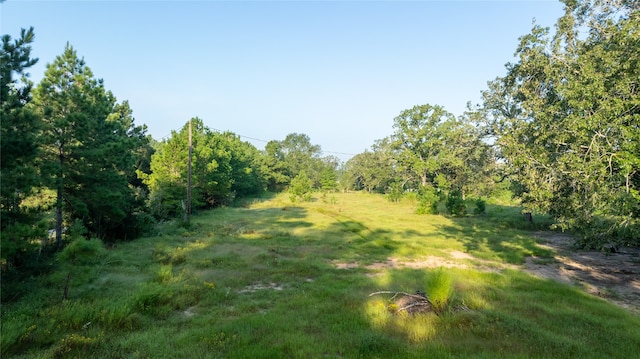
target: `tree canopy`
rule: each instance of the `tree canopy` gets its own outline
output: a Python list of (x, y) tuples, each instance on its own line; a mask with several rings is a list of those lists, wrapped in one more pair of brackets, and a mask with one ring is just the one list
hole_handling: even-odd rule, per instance
[(608, 2), (602, 1), (565, 1), (565, 15), (558, 20), (555, 33), (536, 25), (529, 34), (521, 37), (516, 53), (518, 61), (507, 65), (507, 74), (492, 81), (484, 95), (484, 109), (488, 115), (490, 132), (494, 134), (506, 162), (511, 166), (513, 176), (523, 186), (522, 197), (526, 206), (554, 214), (562, 228), (576, 230), (584, 235), (584, 245), (596, 247), (611, 241), (622, 244), (639, 243), (640, 233), (640, 62), (640, 11), (635, 1)]
[(43, 229), (38, 224), (40, 214), (24, 206), (24, 201), (42, 184), (39, 175), (38, 160), (40, 153), (40, 140), (37, 135), (41, 125), (39, 117), (27, 106), (32, 99), (31, 89), (33, 84), (28, 78), (28, 69), (39, 61), (31, 56), (31, 44), (35, 38), (33, 27), (27, 30), (22, 29), (19, 38), (13, 40), (9, 35), (2, 35), (2, 46), (0, 50), (0, 196), (0, 222), (2, 267), (14, 267), (22, 265), (25, 258), (34, 251), (34, 241), (43, 235)]
[[(260, 153), (251, 144), (241, 141), (239, 137), (231, 132), (217, 133), (205, 126), (202, 120), (196, 117), (191, 120), (192, 136), (192, 208), (208, 208), (231, 203), (236, 196), (245, 196), (262, 193), (266, 183), (261, 171)], [(149, 204), (152, 214), (161, 218), (172, 218), (183, 212), (187, 195), (188, 145), (189, 121), (178, 131), (173, 131), (170, 138), (160, 143), (151, 160), (151, 174), (140, 174), (150, 191), (150, 199)]]
[(34, 90), (33, 108), (39, 115), (43, 124), (41, 133), (43, 160), (41, 170), (46, 183), (56, 191), (56, 242), (60, 245), (64, 220), (69, 223), (79, 219), (93, 233), (102, 239), (126, 236), (132, 224), (130, 220), (136, 208), (135, 192), (129, 181), (138, 161), (139, 150), (147, 144), (144, 127), (135, 126), (128, 103), (118, 104), (114, 95), (105, 89), (102, 80), (94, 78), (91, 70), (68, 43), (63, 53), (48, 65), (43, 79)]

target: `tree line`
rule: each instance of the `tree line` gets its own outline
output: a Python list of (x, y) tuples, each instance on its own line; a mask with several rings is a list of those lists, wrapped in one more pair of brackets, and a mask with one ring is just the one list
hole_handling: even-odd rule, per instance
[[(394, 132), (344, 163), (327, 155), (304, 134), (292, 133), (282, 140), (272, 140), (261, 151), (232, 132), (211, 131), (197, 116), (190, 120), (193, 129), (192, 174), (193, 209), (197, 210), (232, 204), (236, 200), (266, 192), (290, 191), (293, 199), (308, 199), (308, 191), (344, 189), (383, 193), (396, 200), (407, 193), (416, 193), (420, 213), (430, 213), (443, 198), (453, 201), (491, 196), (498, 189), (510, 188), (527, 209), (552, 214), (561, 228), (579, 233), (583, 246), (597, 247), (612, 241), (618, 245), (640, 245), (640, 19), (638, 1), (564, 0), (565, 14), (558, 20), (554, 31), (535, 25), (520, 41), (515, 53), (517, 61), (506, 65), (506, 75), (489, 81), (480, 104), (470, 105), (464, 114), (456, 117), (437, 104), (424, 104), (402, 111), (394, 120)], [(16, 39), (3, 35), (1, 57), (1, 188), (2, 274), (25, 269), (44, 251), (55, 251), (64, 245), (64, 230), (75, 230), (108, 242), (136, 238), (158, 221), (179, 217), (185, 209), (188, 151), (188, 123), (160, 142), (147, 135), (145, 125), (136, 125), (130, 105), (107, 90), (69, 43), (47, 68), (43, 78), (36, 86), (28, 79), (28, 69), (39, 60), (31, 56), (34, 29), (23, 29)]]

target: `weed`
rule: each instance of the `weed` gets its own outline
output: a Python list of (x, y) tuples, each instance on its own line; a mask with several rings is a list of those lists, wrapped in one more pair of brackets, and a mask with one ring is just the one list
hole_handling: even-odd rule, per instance
[(137, 292), (133, 296), (131, 306), (142, 313), (156, 315), (166, 314), (169, 310), (167, 304), (171, 302), (172, 294), (168, 287), (156, 282), (149, 282), (141, 284)]
[(92, 349), (96, 344), (99, 339), (85, 336), (74, 333), (64, 337), (56, 344), (51, 352), (54, 358), (65, 357), (83, 357), (90, 356), (92, 352)]

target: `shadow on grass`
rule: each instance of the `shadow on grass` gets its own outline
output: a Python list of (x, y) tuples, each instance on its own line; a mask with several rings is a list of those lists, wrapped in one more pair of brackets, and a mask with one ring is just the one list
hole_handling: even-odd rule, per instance
[[(447, 312), (439, 316), (432, 313), (414, 316), (391, 314), (387, 308), (388, 298), (375, 296), (363, 306), (363, 316), (369, 321), (373, 334), (363, 337), (360, 347), (375, 349), (368, 341), (369, 337), (384, 337), (397, 356), (413, 358), (425, 357), (487, 358), (494, 357), (562, 358), (583, 357), (588, 358), (606, 356), (624, 357), (640, 350), (640, 334), (632, 329), (640, 322), (640, 318), (631, 317), (624, 311), (582, 292), (579, 288), (533, 277), (518, 271), (509, 270), (498, 273), (479, 272), (462, 269), (448, 269), (454, 280), (454, 288)], [(431, 271), (402, 268), (388, 271), (385, 276), (370, 279), (373, 283), (383, 290), (412, 292), (416, 290), (425, 290)], [(366, 357), (374, 357), (375, 353), (367, 353)], [(601, 329), (593, 331), (594, 325)], [(593, 343), (586, 347), (585, 342)]]
[[(349, 209), (342, 212), (332, 207), (323, 212), (319, 202), (297, 206), (282, 206), (282, 202), (269, 207), (218, 209), (193, 217), (193, 226), (180, 235), (149, 238), (115, 247), (117, 262), (105, 264), (99, 277), (82, 291), (87, 296), (71, 298), (69, 307), (25, 305), (20, 316), (8, 316), (7, 339), (3, 339), (3, 353), (17, 354), (58, 349), (61, 354), (81, 357), (85, 350), (95, 357), (206, 357), (246, 358), (273, 357), (423, 358), (468, 357), (571, 357), (615, 353), (608, 357), (623, 357), (615, 346), (625, 343), (628, 354), (638, 349), (638, 334), (624, 334), (637, 327), (638, 320), (623, 318), (623, 312), (570, 287), (534, 278), (516, 271), (490, 273), (454, 268), (448, 269), (454, 278), (453, 304), (464, 304), (473, 310), (436, 315), (405, 317), (390, 315), (382, 299), (370, 300), (369, 294), (378, 290), (424, 291), (432, 273), (431, 269), (387, 268), (375, 272), (361, 265), (347, 270), (336, 268), (334, 261), (366, 263), (396, 257), (404, 258), (415, 249), (419, 256), (427, 252), (424, 247), (436, 246), (438, 250), (464, 249), (472, 255), (502, 263), (518, 263), (529, 253), (545, 254), (525, 231), (497, 225), (484, 218), (410, 217), (435, 223), (413, 229), (406, 221), (407, 212), (393, 212), (403, 226), (383, 228), (367, 215)], [(585, 342), (597, 342), (598, 347), (579, 346)], [(371, 202), (373, 206), (387, 206), (387, 202)], [(129, 273), (144, 273), (135, 278)]]
[(534, 256), (548, 258), (553, 256), (553, 252), (540, 246), (535, 238), (529, 233), (519, 230), (513, 230), (495, 226), (481, 219), (471, 218), (454, 218), (450, 220), (455, 224), (451, 226), (445, 226), (443, 229), (447, 234), (463, 244), (466, 252), (483, 259), (492, 260), (498, 259), (510, 264), (523, 264), (527, 256)]

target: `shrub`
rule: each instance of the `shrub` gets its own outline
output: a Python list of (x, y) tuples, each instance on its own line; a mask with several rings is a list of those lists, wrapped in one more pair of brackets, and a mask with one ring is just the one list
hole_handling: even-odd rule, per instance
[(431, 186), (427, 185), (428, 186), (423, 186), (420, 190), (418, 198), (418, 206), (416, 210), (416, 214), (436, 214), (439, 200), (439, 197), (436, 191), (436, 189)]
[(399, 202), (402, 197), (403, 197), (404, 191), (403, 187), (401, 183), (396, 181), (396, 182), (391, 183), (387, 191), (387, 196), (390, 202)]
[(313, 182), (308, 176), (305, 171), (301, 171), (295, 178), (291, 180), (289, 189), (290, 197), (291, 201), (294, 202), (299, 199), (303, 201), (310, 201), (313, 188)]
[(477, 215), (484, 215), (486, 212), (486, 202), (482, 199), (477, 199), (473, 202), (475, 202), (474, 214)]
[(75, 237), (70, 244), (69, 244), (58, 254), (58, 260), (62, 262), (62, 264), (67, 266), (84, 265), (92, 265), (100, 263), (102, 256), (106, 251), (102, 242), (96, 238), (86, 239), (82, 237)]
[(463, 199), (462, 192), (459, 190), (453, 190), (449, 192), (447, 197), (446, 204), (447, 212), (452, 215), (457, 216), (462, 216), (466, 214), (466, 206)]

